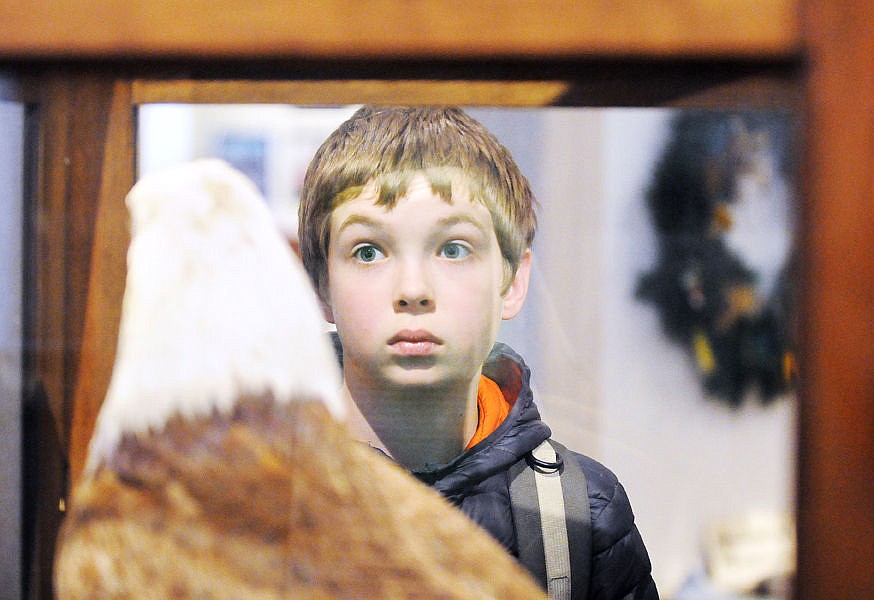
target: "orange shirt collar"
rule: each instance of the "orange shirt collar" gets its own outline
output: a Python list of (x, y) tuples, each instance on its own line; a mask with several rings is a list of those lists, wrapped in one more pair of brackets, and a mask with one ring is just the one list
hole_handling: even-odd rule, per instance
[(465, 449), (469, 449), (495, 431), (508, 415), (511, 407), (497, 383), (485, 376), (481, 375), (477, 396), (478, 410), (478, 422), (477, 429)]

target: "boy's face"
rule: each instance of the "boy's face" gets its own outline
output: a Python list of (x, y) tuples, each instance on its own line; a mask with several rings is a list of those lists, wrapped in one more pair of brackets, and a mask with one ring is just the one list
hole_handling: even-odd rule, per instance
[(530, 258), (527, 253), (508, 292), (502, 295), (504, 271), (503, 260), (488, 209), (480, 203), (471, 201), (467, 193), (454, 191), (451, 205), (432, 192), (429, 182), (421, 175), (414, 177), (406, 194), (391, 209), (374, 204), (377, 197), (374, 186), (367, 186), (360, 196), (337, 207), (332, 214), (328, 258), (328, 288), (325, 295), (326, 318), (336, 324), (344, 349), (345, 378), (388, 390), (411, 387), (468, 386), (479, 375), (483, 362), (495, 340), (501, 319), (513, 318), (521, 308), (527, 288)]

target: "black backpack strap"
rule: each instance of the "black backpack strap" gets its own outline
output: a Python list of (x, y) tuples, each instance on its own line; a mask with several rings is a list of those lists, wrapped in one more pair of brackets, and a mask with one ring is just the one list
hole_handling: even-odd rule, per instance
[(591, 567), (591, 520), (585, 475), (573, 459), (566, 461), (562, 458), (571, 454), (561, 444), (548, 439), (510, 469), (510, 495), (520, 560), (545, 588), (552, 599), (586, 599)]

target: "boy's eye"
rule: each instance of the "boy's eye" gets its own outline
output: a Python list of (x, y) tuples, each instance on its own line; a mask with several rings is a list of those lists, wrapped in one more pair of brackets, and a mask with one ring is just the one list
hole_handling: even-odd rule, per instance
[(360, 261), (366, 263), (373, 262), (384, 257), (383, 252), (377, 247), (371, 244), (361, 244), (353, 250), (353, 256)]
[(440, 256), (450, 259), (459, 259), (464, 258), (470, 254), (470, 248), (459, 242), (451, 242), (444, 245), (441, 249)]

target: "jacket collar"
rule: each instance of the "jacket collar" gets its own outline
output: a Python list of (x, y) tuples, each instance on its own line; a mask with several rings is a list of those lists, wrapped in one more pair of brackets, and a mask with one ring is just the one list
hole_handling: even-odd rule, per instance
[(432, 486), (450, 498), (458, 493), (495, 474), (506, 470), (551, 435), (550, 429), (541, 419), (533, 398), (533, 393), (530, 386), (530, 370), (519, 355), (504, 343), (497, 343), (491, 351), (483, 368), (483, 374), (496, 382), (513, 405), (506, 419), (495, 431), (480, 442), (445, 465), (430, 470), (413, 473), (416, 477)]

